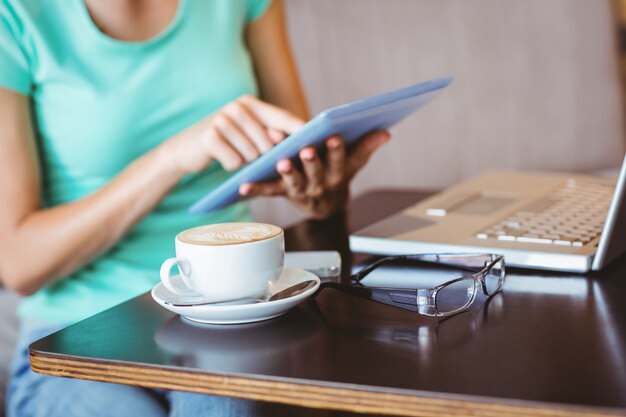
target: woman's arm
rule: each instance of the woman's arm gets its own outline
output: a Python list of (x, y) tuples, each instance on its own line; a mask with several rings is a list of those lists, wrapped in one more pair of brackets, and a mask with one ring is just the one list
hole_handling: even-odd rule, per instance
[(285, 108), (303, 119), (308, 120), (310, 116), (294, 59), (291, 53), (284, 16), (284, 8), (281, 0), (273, 0), (267, 11), (259, 18), (248, 25), (245, 35), (246, 41), (254, 62), (256, 75), (262, 99), (279, 107)]
[(138, 158), (109, 183), (89, 196), (74, 202), (50, 208), (42, 208), (40, 171), (28, 97), (0, 88), (0, 199), (2, 206), (0, 213), (0, 280), (8, 287), (23, 294), (31, 294), (43, 286), (78, 269), (112, 246), (159, 203), (184, 175), (205, 169), (215, 159), (228, 169), (233, 169), (258, 156), (280, 139), (271, 133), (277, 131), (291, 133), (301, 127), (302, 121), (294, 115), (251, 97), (245, 96), (227, 105), (219, 111), (168, 140), (153, 150)]
[(0, 277), (7, 286), (23, 294), (30, 294), (52, 279), (66, 274), (76, 269), (111, 246), (139, 220), (153, 208), (177, 182), (180, 176), (160, 147), (138, 159), (110, 183), (97, 192), (77, 202), (41, 210), (39, 165), (30, 114), (28, 97), (0, 89), (0, 118), (2, 150), (0, 154), (0, 196), (3, 208), (0, 218)]

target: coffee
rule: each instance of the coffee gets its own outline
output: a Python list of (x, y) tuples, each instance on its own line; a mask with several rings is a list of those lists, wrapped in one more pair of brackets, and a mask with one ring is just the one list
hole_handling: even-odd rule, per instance
[[(163, 285), (171, 292), (181, 295), (187, 294), (192, 290), (204, 296), (207, 302), (232, 300), (248, 297), (257, 297), (265, 294), (278, 279), (282, 272), (284, 260), (284, 233), (280, 227), (268, 224), (240, 222), (208, 225), (186, 230), (178, 234), (175, 240), (176, 257), (165, 260), (161, 267), (160, 274)], [(170, 270), (176, 265), (181, 279), (172, 281)]]
[(181, 232), (176, 238), (183, 242), (194, 245), (207, 245), (211, 246), (228, 245), (233, 245), (265, 240), (279, 235), (283, 231), (280, 227), (269, 224), (261, 223), (252, 223), (237, 222), (233, 223), (228, 223), (207, 225), (194, 228)]

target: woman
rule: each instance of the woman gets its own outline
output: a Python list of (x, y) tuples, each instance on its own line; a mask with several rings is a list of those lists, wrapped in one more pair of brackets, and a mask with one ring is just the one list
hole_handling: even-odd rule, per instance
[[(0, 13), (0, 199), (4, 202), (0, 219), (0, 278), (4, 285), (26, 295), (19, 308), (22, 325), (20, 342), (14, 363), (8, 415), (160, 415), (188, 413), (202, 409), (218, 415), (250, 412), (251, 403), (182, 393), (163, 393), (125, 386), (40, 376), (28, 368), (28, 342), (146, 291), (157, 282), (160, 262), (171, 255), (173, 238), (178, 231), (201, 224), (251, 219), (245, 202), (204, 217), (187, 216), (186, 207), (229, 176), (228, 172), (253, 160), (302, 126), (308, 114), (287, 41), (281, 1), (255, 0), (68, 0), (61, 2), (41, 0), (3, 0)], [(312, 147), (301, 150), (302, 172), (286, 159), (276, 165), (281, 179), (267, 184), (246, 184), (239, 189), (242, 196), (283, 195), (310, 216), (323, 218), (345, 206), (349, 181), (376, 149), (390, 138), (385, 131), (370, 134), (348, 153), (340, 137), (327, 139), (327, 155), (322, 161)]]

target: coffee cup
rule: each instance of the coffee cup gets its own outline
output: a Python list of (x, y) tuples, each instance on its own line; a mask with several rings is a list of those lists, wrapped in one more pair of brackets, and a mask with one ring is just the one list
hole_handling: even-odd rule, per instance
[[(182, 295), (188, 294), (190, 290), (200, 294), (209, 302), (226, 301), (249, 297), (257, 297), (265, 294), (278, 279), (282, 271), (284, 260), (284, 231), (279, 227), (271, 224), (248, 222), (236, 222), (232, 223), (211, 224), (186, 230), (178, 234), (175, 239), (176, 257), (164, 260), (160, 272), (161, 282), (169, 291)], [(172, 280), (170, 273), (174, 265), (178, 266), (180, 277), (184, 286)]]

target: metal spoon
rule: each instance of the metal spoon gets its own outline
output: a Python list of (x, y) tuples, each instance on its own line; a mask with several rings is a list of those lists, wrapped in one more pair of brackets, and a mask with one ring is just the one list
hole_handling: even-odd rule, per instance
[(289, 287), (273, 294), (267, 293), (258, 298), (243, 298), (235, 300), (220, 302), (203, 302), (201, 297), (196, 297), (185, 302), (178, 302), (164, 301), (165, 304), (176, 307), (189, 307), (207, 305), (225, 306), (234, 305), (254, 304), (259, 303), (279, 300), (289, 298), (302, 293), (314, 287), (318, 281), (315, 280), (307, 280)]

